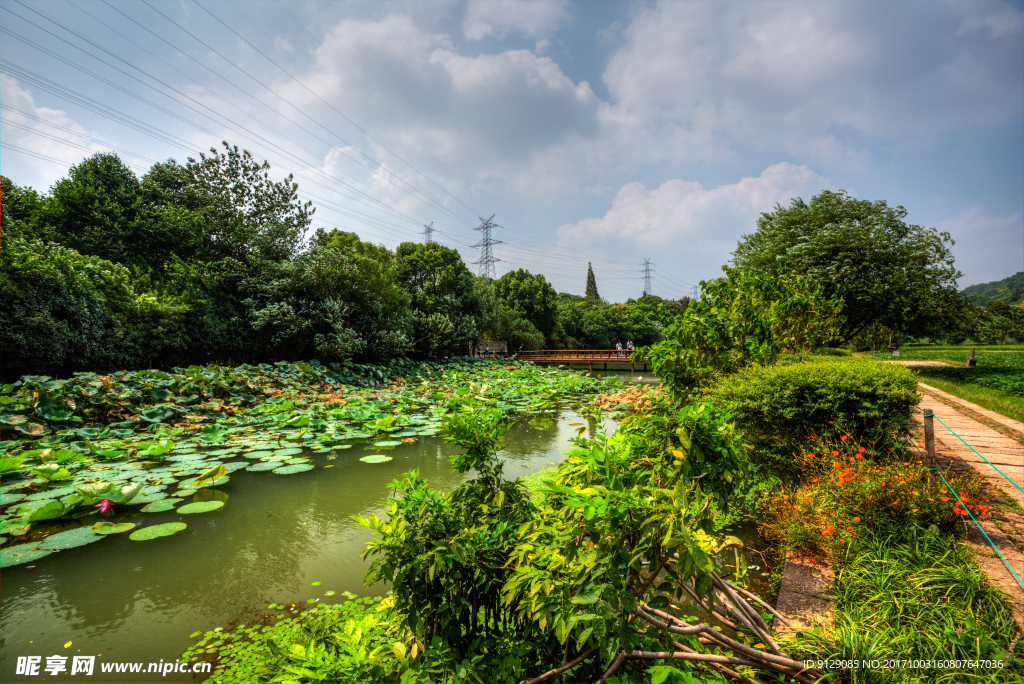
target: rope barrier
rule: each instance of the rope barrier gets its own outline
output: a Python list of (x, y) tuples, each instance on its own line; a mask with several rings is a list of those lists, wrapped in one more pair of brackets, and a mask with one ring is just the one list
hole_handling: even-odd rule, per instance
[(1019, 490), (1024, 493), (1024, 488), (1023, 488), (1004, 473), (994, 464), (977, 451), (977, 450), (947, 425), (937, 415), (933, 414), (923, 414), (923, 417), (933, 417), (941, 423), (948, 430), (976, 454), (992, 467), (1009, 482)]
[[(954, 488), (937, 468), (925, 466), (925, 470), (934, 471), (944, 482), (962, 510), (967, 513), (1017, 582), (1024, 591), (1024, 582), (986, 532), (970, 510), (963, 502)], [(936, 416), (922, 412), (924, 418), (930, 416), (937, 419), (951, 432), (967, 445), (973, 451), (980, 456), (1009, 481), (1020, 489), (1021, 488), (994, 465), (978, 453), (970, 444), (965, 441)], [(916, 445), (911, 443), (923, 459), (928, 458)]]

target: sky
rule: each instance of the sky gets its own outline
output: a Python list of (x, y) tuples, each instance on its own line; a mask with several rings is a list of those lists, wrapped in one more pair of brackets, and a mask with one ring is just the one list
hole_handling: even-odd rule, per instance
[(386, 247), (423, 239), (424, 225), (433, 224), (435, 240), (458, 250), (475, 273), (481, 221), (493, 215), (497, 275), (519, 268), (544, 274), (558, 291), (584, 294), (589, 261), (604, 299), (618, 302), (643, 294), (643, 261), (650, 260), (652, 293), (671, 299), (692, 294), (699, 281), (719, 276), (741, 236), (754, 232), (759, 214), (828, 189), (907, 208), (907, 222), (949, 232), (963, 286), (1002, 279), (1024, 267), (1024, 3), (996, 1), (630, 2), (300, 2), (292, 0), (100, 0), (96, 1), (0, 0), (0, 170), (16, 183), (45, 192), (75, 164), (97, 151), (114, 151), (141, 176), (154, 162), (173, 158), (182, 162), (226, 141), (269, 161), (277, 179), (293, 173), (301, 196), (315, 204), (314, 227), (347, 229)]

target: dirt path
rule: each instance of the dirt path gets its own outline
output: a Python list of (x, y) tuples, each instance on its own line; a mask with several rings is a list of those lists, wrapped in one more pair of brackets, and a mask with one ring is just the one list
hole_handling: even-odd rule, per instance
[[(1021, 434), (1024, 430), (1022, 424), (921, 383), (921, 407), (935, 414), (935, 445), (937, 465), (942, 469), (949, 467), (955, 471), (980, 477), (988, 483), (989, 495), (995, 500), (1011, 500), (1024, 509), (1024, 493), (1005, 478), (1024, 488), (1024, 446), (1016, 439), (970, 417), (967, 413), (975, 413)], [(982, 528), (1020, 577), (1024, 578), (1024, 515), (1004, 505), (1002, 511), (982, 523)], [(992, 583), (1014, 600), (1017, 622), (1024, 627), (1024, 591), (975, 525), (971, 524), (968, 544), (974, 549), (977, 561)], [(923, 452), (925, 448), (923, 434), (923, 415), (915, 412), (915, 429), (912, 436), (914, 444)], [(962, 442), (953, 432), (962, 437)]]

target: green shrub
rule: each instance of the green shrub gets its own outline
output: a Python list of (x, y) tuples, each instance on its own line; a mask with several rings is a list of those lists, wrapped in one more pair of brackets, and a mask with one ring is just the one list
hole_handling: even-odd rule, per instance
[(823, 347), (814, 351), (814, 355), (825, 356), (850, 357), (853, 354), (847, 349)]
[(803, 445), (816, 438), (837, 438), (846, 434), (861, 444), (880, 451), (898, 446), (895, 438), (906, 428), (912, 407), (917, 404), (916, 379), (912, 372), (901, 366), (848, 359), (819, 358), (814, 361), (764, 367), (753, 367), (722, 379), (707, 392), (708, 401), (733, 411), (739, 428), (753, 445), (755, 460), (780, 467), (783, 472), (790, 472), (793, 456), (800, 453)]

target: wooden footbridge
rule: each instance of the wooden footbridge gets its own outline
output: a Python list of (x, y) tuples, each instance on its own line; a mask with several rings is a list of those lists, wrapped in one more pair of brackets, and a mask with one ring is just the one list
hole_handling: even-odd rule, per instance
[(645, 361), (638, 364), (632, 362), (630, 356), (631, 352), (624, 350), (620, 351), (615, 349), (601, 350), (549, 350), (521, 351), (516, 355), (520, 360), (529, 361), (539, 364), (587, 364), (591, 372), (594, 368), (594, 364), (599, 363), (603, 364), (603, 369), (607, 370), (609, 363), (616, 364), (628, 364), (634, 372), (636, 365), (642, 365), (642, 370), (646, 371), (648, 363)]

